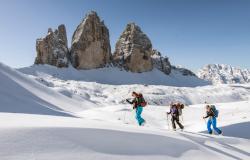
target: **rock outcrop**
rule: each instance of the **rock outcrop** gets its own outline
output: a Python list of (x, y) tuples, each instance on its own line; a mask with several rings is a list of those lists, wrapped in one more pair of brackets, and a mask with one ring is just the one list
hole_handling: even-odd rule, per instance
[[(143, 33), (140, 27), (134, 23), (129, 23), (119, 38), (116, 44), (114, 53), (112, 56), (110, 44), (109, 33), (109, 29), (105, 26), (104, 21), (101, 21), (96, 12), (92, 11), (86, 15), (82, 22), (79, 24), (72, 37), (71, 48), (69, 52), (65, 26), (61, 24), (54, 32), (50, 28), (45, 38), (37, 39), (36, 44), (37, 56), (35, 60), (35, 64), (48, 64), (59, 67), (68, 67), (69, 63), (77, 69), (92, 69), (101, 68), (112, 64), (116, 67), (132, 72), (137, 73), (147, 72), (155, 68), (167, 75), (171, 73), (181, 74), (185, 76), (196, 76), (193, 72), (187, 69), (174, 66), (172, 66), (168, 58), (169, 57), (163, 57), (159, 51), (153, 50), (151, 42), (147, 35)], [(201, 77), (203, 79), (207, 78)]]
[(67, 41), (66, 30), (64, 25), (61, 25), (53, 32), (51, 28), (48, 29), (48, 33), (46, 37), (45, 38), (41, 38), (36, 40), (36, 46), (37, 56), (35, 60), (35, 64), (48, 64), (59, 67), (68, 67), (68, 57), (69, 49), (68, 51)]
[(131, 23), (127, 24), (126, 29), (124, 30), (116, 44), (115, 51), (113, 57), (113, 61), (116, 66), (119, 66), (129, 71), (134, 72), (139, 72), (137, 73), (150, 71), (153, 69), (152, 58), (151, 60), (152, 50), (152, 45), (150, 40), (147, 36), (147, 35), (142, 32), (139, 26), (138, 26), (134, 23)]
[(168, 57), (163, 57), (160, 52), (154, 49), (153, 52), (153, 54), (151, 56), (154, 68), (156, 68), (164, 73), (168, 75), (171, 73), (171, 64)]
[(197, 75), (193, 72), (185, 68), (178, 66), (171, 66), (173, 72), (174, 71), (178, 73), (180, 73), (184, 76), (192, 76), (197, 77)]
[(74, 33), (72, 38), (72, 42), (70, 54), (72, 64), (75, 68), (80, 69), (90, 69), (99, 68), (103, 67), (110, 62), (111, 54), (111, 50), (109, 36), (109, 31), (107, 27), (105, 25), (103, 21), (101, 21), (96, 12), (93, 11), (88, 14), (87, 14), (85, 18), (78, 26)]
[(197, 74), (199, 78), (212, 82), (214, 84), (233, 84), (240, 83), (238, 84), (250, 83), (250, 70), (248, 69), (242, 69), (223, 64), (211, 64), (207, 65), (198, 71), (198, 74)]

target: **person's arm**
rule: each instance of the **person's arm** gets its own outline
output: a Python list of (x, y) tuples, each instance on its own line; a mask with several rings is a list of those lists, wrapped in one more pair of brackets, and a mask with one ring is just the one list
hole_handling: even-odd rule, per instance
[(133, 104), (133, 100), (132, 102), (127, 99), (126, 100), (129, 104)]
[(133, 104), (133, 108), (134, 110), (137, 106), (136, 105), (136, 101), (137, 103), (136, 99), (134, 99), (131, 101), (127, 100), (128, 103)]
[(203, 119), (205, 119), (209, 117), (210, 116), (209, 113), (210, 112), (206, 112), (206, 116), (203, 117)]
[(134, 98), (132, 102), (133, 104), (133, 109), (136, 109), (138, 104), (138, 99), (136, 98)]
[(207, 115), (202, 118), (205, 119), (209, 117), (208, 115)]

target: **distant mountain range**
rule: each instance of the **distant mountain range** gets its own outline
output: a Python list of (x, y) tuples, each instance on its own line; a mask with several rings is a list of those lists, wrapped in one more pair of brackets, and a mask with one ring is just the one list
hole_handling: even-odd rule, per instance
[(211, 64), (207, 65), (198, 71), (197, 76), (202, 79), (212, 82), (214, 84), (231, 84), (242, 83), (240, 84), (249, 83), (250, 81), (250, 69), (242, 69), (228, 65), (222, 64)]

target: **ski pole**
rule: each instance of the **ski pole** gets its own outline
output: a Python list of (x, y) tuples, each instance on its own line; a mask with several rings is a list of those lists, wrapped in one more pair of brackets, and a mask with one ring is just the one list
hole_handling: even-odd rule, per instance
[(207, 122), (205, 118), (203, 118), (205, 123), (206, 126), (207, 124)]
[(169, 116), (167, 112), (167, 119), (168, 131), (170, 129), (169, 120)]
[(124, 113), (123, 122), (126, 123), (126, 110), (125, 108)]

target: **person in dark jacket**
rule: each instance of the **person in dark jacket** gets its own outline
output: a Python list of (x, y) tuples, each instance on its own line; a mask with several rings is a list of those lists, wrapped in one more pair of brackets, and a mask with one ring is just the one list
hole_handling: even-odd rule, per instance
[(130, 101), (127, 99), (126, 101), (131, 104), (133, 104), (133, 109), (137, 110), (136, 111), (136, 119), (138, 122), (139, 126), (141, 126), (145, 124), (145, 120), (141, 117), (142, 111), (143, 113), (143, 108), (141, 104), (143, 100), (142, 101), (142, 97), (140, 97), (138, 93), (134, 92), (132, 92), (132, 97), (135, 98), (131, 101)]
[(176, 104), (171, 104), (170, 111), (171, 112), (167, 112), (168, 115), (171, 114), (171, 119), (173, 130), (176, 130), (176, 126), (175, 121), (181, 129), (184, 129), (184, 127), (179, 121), (179, 112)]
[(210, 134), (214, 133), (213, 132), (211, 128), (211, 124), (212, 125), (214, 130), (219, 134), (222, 134), (222, 131), (218, 128), (217, 127), (217, 120), (215, 111), (213, 111), (213, 109), (210, 105), (206, 105), (206, 116), (203, 117), (203, 119), (209, 118), (207, 122), (207, 127), (209, 135)]

